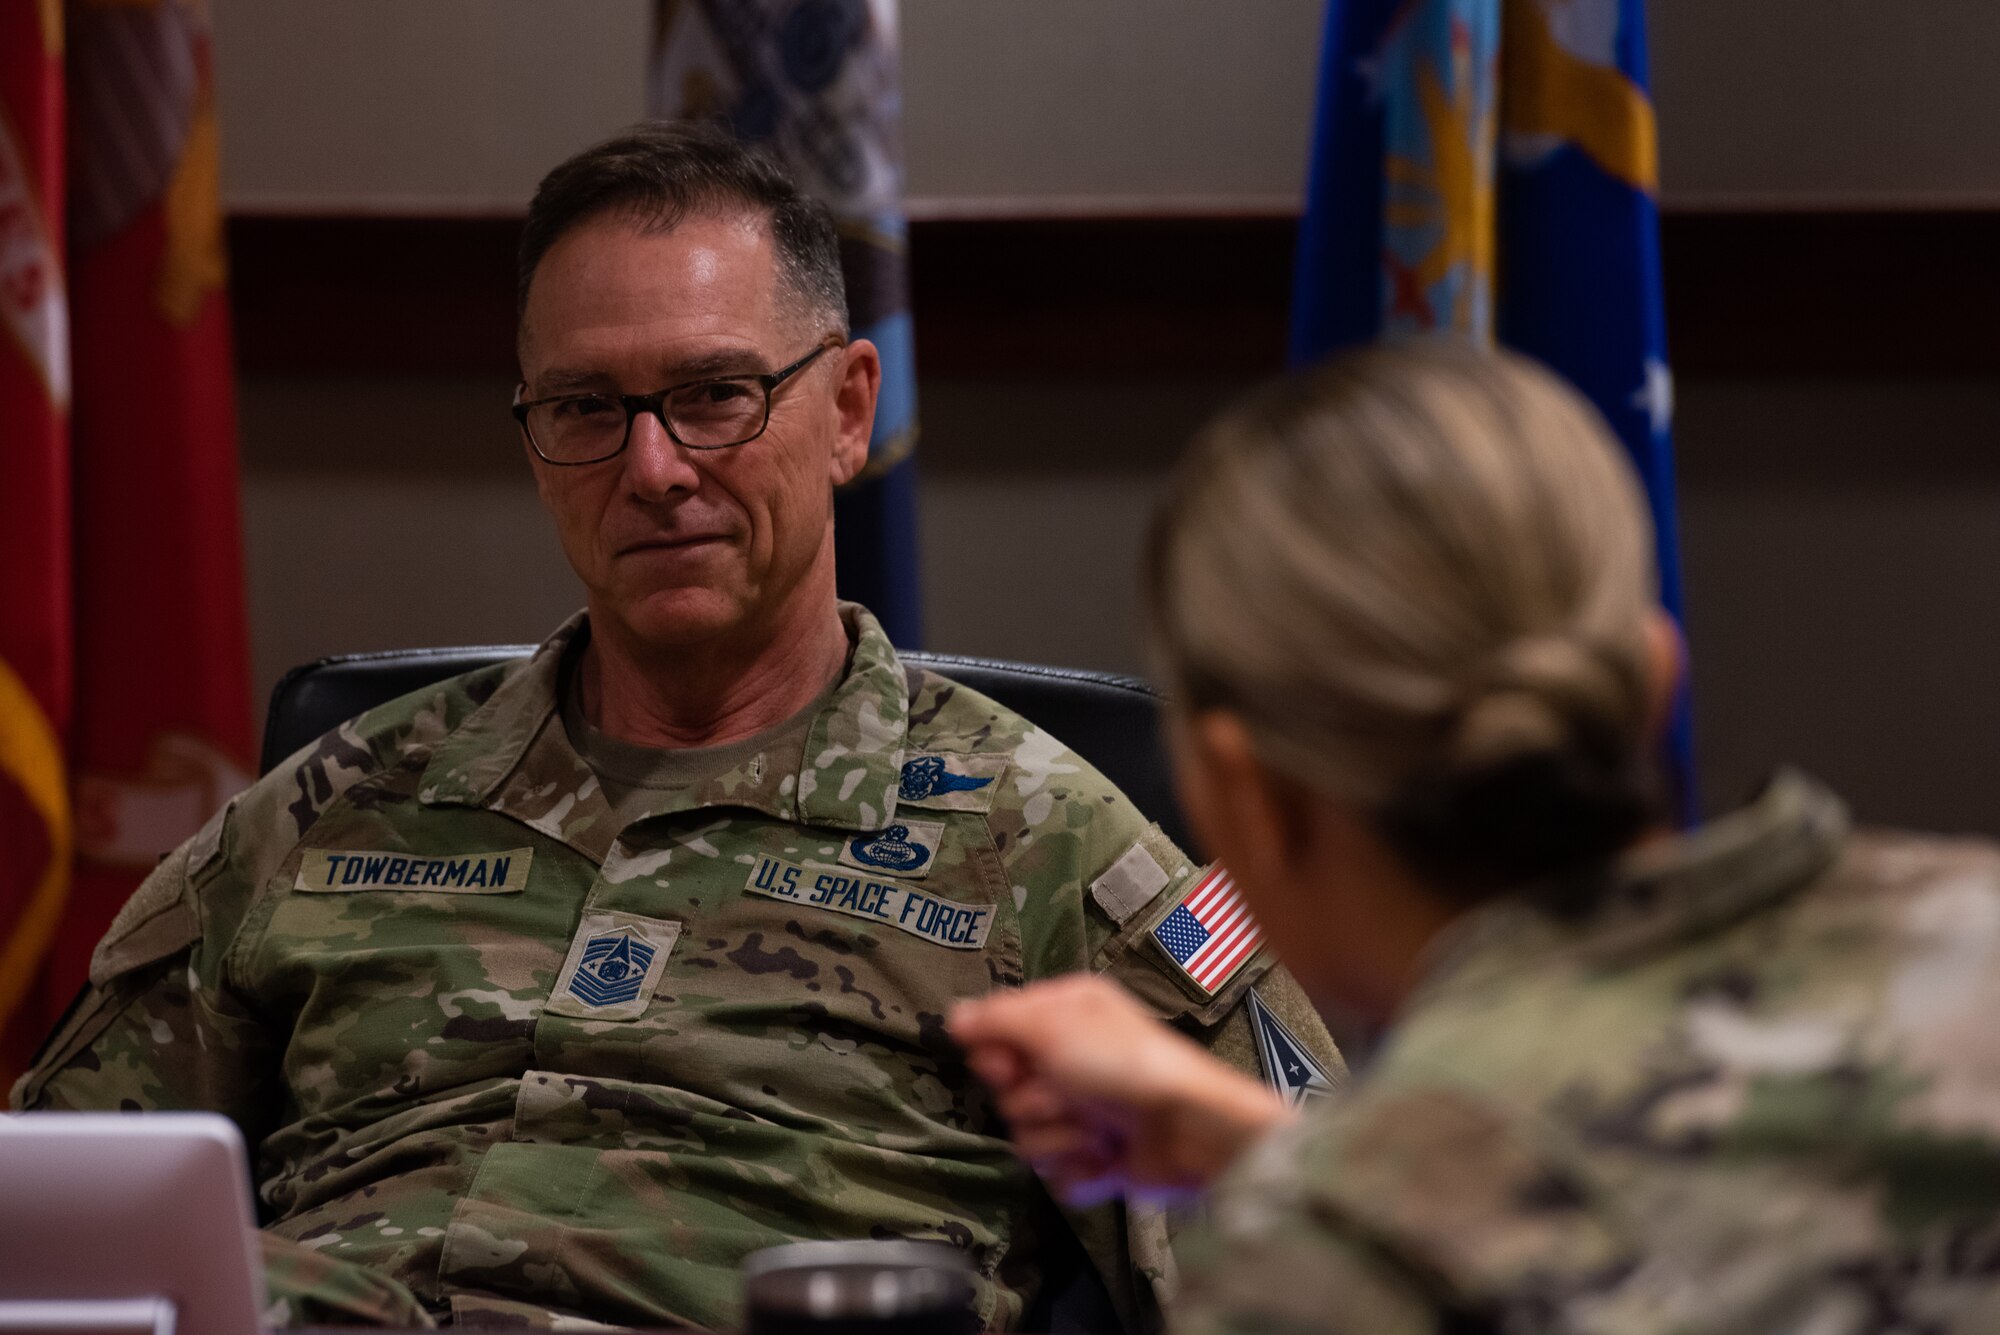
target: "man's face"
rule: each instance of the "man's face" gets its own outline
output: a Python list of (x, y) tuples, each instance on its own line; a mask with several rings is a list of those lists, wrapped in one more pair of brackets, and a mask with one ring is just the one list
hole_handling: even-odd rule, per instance
[[(691, 450), (674, 442), (651, 413), (634, 418), (625, 451), (607, 461), (577, 466), (552, 466), (529, 452), (541, 498), (554, 517), (567, 557), (588, 591), (593, 620), (612, 621), (646, 647), (669, 648), (782, 623), (784, 610), (832, 585), (832, 488), (856, 475), (865, 460), (879, 370), (872, 345), (859, 342), (827, 352), (774, 389), (767, 429), (751, 442), (719, 450)], [(769, 228), (757, 215), (690, 216), (669, 231), (648, 233), (616, 212), (586, 220), (562, 236), (541, 259), (530, 286), (520, 343), (527, 399), (582, 392), (643, 393), (706, 376), (774, 372), (810, 352), (832, 330), (782, 289)]]

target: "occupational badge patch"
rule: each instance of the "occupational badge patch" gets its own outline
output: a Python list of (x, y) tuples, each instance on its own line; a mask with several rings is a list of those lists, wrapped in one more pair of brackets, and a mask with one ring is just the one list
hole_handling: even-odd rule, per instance
[(1254, 987), (1249, 992), (1249, 1016), (1256, 1039), (1260, 1062), (1267, 1081), (1293, 1108), (1310, 1099), (1334, 1094), (1335, 1082), (1305, 1047), (1263, 1002)]
[(898, 821), (875, 833), (863, 834), (844, 843), (837, 860), (840, 864), (871, 872), (906, 877), (922, 877), (929, 871), (945, 829), (944, 822)]
[(682, 928), (682, 924), (616, 912), (585, 913), (546, 1011), (551, 1014), (599, 1020), (631, 1020), (643, 1013), (663, 973), (665, 962)]
[(901, 769), (897, 797), (898, 804), (934, 809), (985, 812), (991, 808), (998, 779), (1010, 761), (1006, 755), (921, 754), (906, 760)]
[(1261, 941), (1261, 931), (1238, 895), (1228, 872), (1216, 863), (1175, 901), (1151, 932), (1154, 943), (1207, 997), (1216, 994), (1255, 953)]

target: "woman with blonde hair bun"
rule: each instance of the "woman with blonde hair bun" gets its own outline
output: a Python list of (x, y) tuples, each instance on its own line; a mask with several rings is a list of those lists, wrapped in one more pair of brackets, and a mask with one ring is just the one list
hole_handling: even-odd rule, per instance
[(1174, 1324), (1181, 1331), (1973, 1331), (2000, 1321), (2000, 850), (1981, 842), (1850, 831), (1843, 805), (1816, 781), (1784, 771), (1747, 805), (1689, 834), (1665, 824), (1653, 758), (1679, 673), (1678, 635), (1656, 604), (1648, 516), (1632, 472), (1592, 410), (1554, 377), (1514, 355), (1411, 343), (1357, 352), (1251, 395), (1200, 434), (1157, 513), (1147, 556), (1148, 615), (1184, 809), (1204, 845), (1228, 868), (1274, 949), (1323, 1007), (1378, 1036), (1351, 1083), (1330, 1098), (1299, 1101), (1220, 1066), (1106, 981), (1073, 978), (960, 1005), (951, 1026), (1008, 1117), (1019, 1149), (1068, 1200), (1206, 1194), (1205, 1223), (1184, 1241)]

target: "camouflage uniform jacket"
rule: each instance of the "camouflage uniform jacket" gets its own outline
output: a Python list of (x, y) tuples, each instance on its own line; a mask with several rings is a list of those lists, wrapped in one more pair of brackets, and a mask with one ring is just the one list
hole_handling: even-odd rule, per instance
[[(595, 777), (571, 747), (558, 715), (560, 665), (581, 617), (524, 661), (468, 674), (365, 713), (299, 753), (241, 796), (146, 880), (97, 949), (89, 989), (14, 1094), (24, 1108), (218, 1109), (238, 1121), (252, 1149), (272, 1288), (294, 1322), (346, 1315), (405, 1323), (576, 1314), (611, 1323), (732, 1322), (738, 1260), (753, 1248), (803, 1238), (895, 1236), (948, 1240), (975, 1259), (988, 1323), (1017, 1320), (1051, 1248), (1073, 1245), (942, 1028), (951, 1001), (1068, 970), (1108, 970), (1239, 1065), (1254, 1063), (1242, 1001), (1252, 982), (1334, 1064), (1325, 1030), (1303, 1018), (1297, 986), (1260, 956), (1210, 996), (1147, 944), (1147, 931), (1195, 870), (1105, 779), (1048, 734), (976, 693), (901, 663), (871, 616), (847, 607), (853, 657), (791, 766), (755, 754), (617, 829)], [(1108, 1212), (1071, 1219), (1129, 1325), (1152, 1322), (1172, 1265), (1159, 1219)]]
[(1353, 1331), (1389, 1335), (1450, 1330), (1845, 1334), (2000, 1330), (2000, 899), (2000, 851), (1981, 841), (1847, 832), (1841, 804), (1805, 778), (1782, 775), (1755, 804), (1688, 837), (1645, 847), (1627, 860), (1609, 898), (1584, 924), (1565, 924), (1518, 904), (1483, 910), (1450, 934), (1428, 981), (1344, 1102), (1260, 1145), (1216, 1192), (1210, 1233), (1186, 1244), (1178, 1331)]

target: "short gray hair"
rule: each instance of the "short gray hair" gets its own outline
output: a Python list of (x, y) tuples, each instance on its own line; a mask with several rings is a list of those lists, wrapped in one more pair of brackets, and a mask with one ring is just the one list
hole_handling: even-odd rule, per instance
[(517, 310), (524, 315), (534, 272), (549, 249), (575, 226), (605, 213), (625, 213), (647, 230), (668, 231), (689, 215), (735, 211), (760, 214), (769, 222), (783, 288), (810, 315), (821, 317), (845, 336), (848, 317), (837, 230), (827, 207), (806, 193), (768, 156), (739, 142), (720, 124), (702, 121), (657, 121), (638, 124), (564, 161), (543, 178), (530, 205), (520, 241), (517, 270)]

